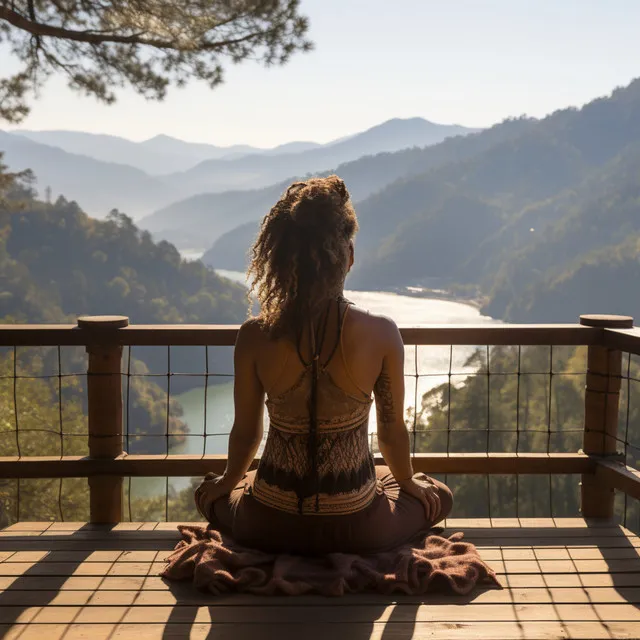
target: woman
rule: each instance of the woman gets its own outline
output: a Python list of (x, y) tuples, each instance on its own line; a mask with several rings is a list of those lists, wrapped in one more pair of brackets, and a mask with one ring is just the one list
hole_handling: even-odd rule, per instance
[[(344, 280), (354, 261), (354, 236), (359, 225), (344, 182), (335, 175), (292, 184), (264, 219), (252, 253), (249, 273), (261, 310), (259, 316), (241, 325), (235, 349), (235, 418), (229, 441), (227, 468), (223, 476), (209, 475), (196, 491), (196, 503), (202, 515), (241, 544), (267, 551), (311, 555), (331, 552), (372, 553), (387, 550), (419, 538), (449, 513), (454, 499), (446, 485), (412, 470), (408, 433), (404, 421), (404, 348), (397, 326), (390, 320), (354, 307), (343, 297)], [(375, 466), (368, 445), (368, 419), (373, 394), (376, 400), (378, 445), (387, 466)], [(268, 437), (257, 471), (248, 471), (261, 441), (265, 398), (270, 420)]]

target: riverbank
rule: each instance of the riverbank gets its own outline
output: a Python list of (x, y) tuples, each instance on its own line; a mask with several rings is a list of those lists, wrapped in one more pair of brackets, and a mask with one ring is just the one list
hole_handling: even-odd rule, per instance
[[(377, 289), (368, 289), (381, 293), (390, 293), (417, 298), (439, 300), (467, 305), (480, 311), (487, 302), (487, 297), (482, 295), (478, 289), (463, 293), (444, 286), (425, 286), (417, 285), (393, 286)], [(230, 279), (239, 284), (246, 285), (246, 276), (244, 272), (221, 269), (215, 269), (216, 273), (221, 276)], [(200, 259), (205, 252), (199, 249), (185, 249), (180, 251), (183, 258), (191, 261)]]
[(415, 286), (406, 286), (393, 288), (394, 293), (411, 297), (440, 300), (467, 305), (479, 310), (486, 304), (486, 297), (480, 295), (479, 292), (472, 296), (466, 296), (444, 289), (437, 289)]

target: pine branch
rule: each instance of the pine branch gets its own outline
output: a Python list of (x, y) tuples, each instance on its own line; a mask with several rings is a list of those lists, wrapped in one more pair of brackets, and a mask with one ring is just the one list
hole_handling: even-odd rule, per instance
[(261, 31), (255, 31), (242, 37), (216, 41), (202, 40), (187, 47), (174, 40), (169, 40), (146, 38), (142, 34), (122, 35), (91, 30), (78, 31), (40, 23), (25, 17), (16, 11), (0, 5), (0, 17), (19, 29), (38, 37), (43, 36), (97, 45), (104, 44), (122, 44), (148, 46), (161, 49), (208, 51), (230, 47), (247, 42), (260, 37), (268, 36), (277, 32), (278, 27)]

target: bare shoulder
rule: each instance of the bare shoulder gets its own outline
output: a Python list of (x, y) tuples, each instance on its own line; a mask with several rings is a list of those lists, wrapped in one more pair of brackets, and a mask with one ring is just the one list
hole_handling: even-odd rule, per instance
[(357, 327), (358, 331), (369, 337), (386, 342), (394, 342), (399, 336), (399, 330), (395, 321), (388, 317), (383, 315), (374, 314), (356, 306), (352, 305), (349, 312), (352, 317), (353, 324)]
[(267, 342), (268, 338), (267, 334), (258, 318), (250, 318), (241, 325), (237, 336), (236, 347), (245, 347), (254, 349), (257, 347), (262, 346)]

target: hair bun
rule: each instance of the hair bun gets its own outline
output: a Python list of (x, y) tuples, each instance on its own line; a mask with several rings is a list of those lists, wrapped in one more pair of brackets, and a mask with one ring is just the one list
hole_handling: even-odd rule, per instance
[(344, 206), (349, 199), (349, 194), (343, 180), (334, 174), (324, 178), (312, 178), (305, 182), (293, 183), (288, 189), (285, 197), (292, 200), (289, 211), (291, 218), (301, 227), (312, 228), (323, 222), (327, 216)]
[(343, 180), (339, 176), (335, 175), (328, 176), (325, 180), (339, 195), (343, 204), (349, 199), (349, 193)]

